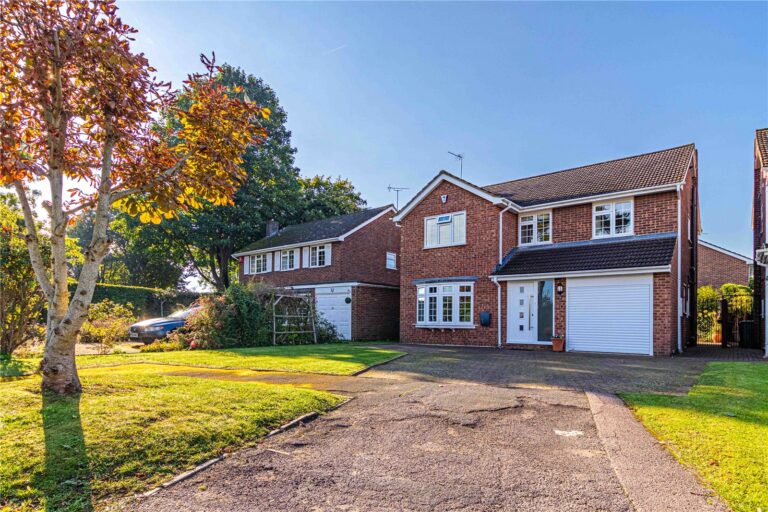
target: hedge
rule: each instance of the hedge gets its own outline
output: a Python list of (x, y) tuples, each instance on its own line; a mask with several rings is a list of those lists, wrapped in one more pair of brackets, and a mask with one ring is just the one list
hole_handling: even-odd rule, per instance
[[(97, 303), (107, 299), (113, 302), (125, 305), (130, 303), (133, 307), (135, 314), (140, 317), (156, 317), (161, 315), (161, 304), (163, 300), (162, 311), (166, 316), (180, 307), (189, 305), (200, 297), (200, 293), (185, 291), (173, 291), (168, 297), (168, 292), (160, 289), (134, 286), (107, 284), (102, 283), (96, 285), (92, 302)], [(74, 293), (76, 286), (76, 282), (70, 282), (69, 287), (70, 294)]]

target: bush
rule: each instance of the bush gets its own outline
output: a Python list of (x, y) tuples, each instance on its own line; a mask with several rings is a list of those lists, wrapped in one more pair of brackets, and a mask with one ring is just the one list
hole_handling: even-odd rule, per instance
[(82, 326), (79, 337), (80, 343), (97, 343), (101, 345), (102, 353), (106, 351), (117, 343), (128, 340), (128, 328), (136, 320), (132, 310), (131, 304), (124, 305), (114, 303), (108, 299), (91, 305), (88, 315), (88, 319)]
[(319, 314), (316, 320), (317, 343), (330, 343), (339, 341), (340, 337), (335, 325)]
[(140, 347), (140, 352), (164, 352), (185, 350), (187, 348), (178, 336), (171, 337), (177, 332), (173, 332), (163, 340), (157, 340), (151, 343)]

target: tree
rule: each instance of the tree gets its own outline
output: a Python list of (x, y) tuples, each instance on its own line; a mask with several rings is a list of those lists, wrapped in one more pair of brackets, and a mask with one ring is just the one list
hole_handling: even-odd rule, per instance
[(10, 355), (33, 335), (33, 330), (43, 310), (45, 300), (35, 278), (24, 239), (23, 215), (12, 195), (0, 194), (0, 291), (0, 355)]
[[(213, 80), (217, 69), (212, 59), (202, 58), (206, 73), (188, 76), (181, 93), (188, 99), (188, 108), (178, 108), (169, 84), (159, 82), (144, 55), (131, 52), (130, 41), (136, 30), (120, 21), (114, 0), (5, 0), (0, 7), (0, 183), (14, 187), (25, 218), (26, 242), (35, 276), (47, 301), (46, 345), (40, 366), (43, 390), (67, 395), (82, 391), (75, 363), (75, 341), (90, 306), (100, 266), (112, 243), (107, 232), (114, 206), (155, 225), (183, 210), (200, 206), (203, 199), (214, 204), (228, 204), (244, 174), (239, 166), (246, 147), (266, 135), (257, 117), (267, 118), (270, 111), (238, 98)], [(69, 298), (66, 250), (68, 225), (76, 216), (92, 210), (95, 220), (74, 294)], [(48, 215), (46, 227), (50, 237), (50, 263), (43, 260), (40, 238), (29, 197), (32, 182), (43, 182), (51, 196), (44, 206)], [(164, 110), (177, 117), (179, 128), (173, 132), (153, 120)]]
[[(311, 178), (301, 178), (294, 164), (295, 149), (291, 145), (291, 134), (286, 126), (287, 116), (275, 92), (259, 78), (246, 74), (243, 70), (224, 64), (216, 78), (217, 82), (228, 87), (240, 87), (243, 94), (271, 110), (270, 119), (264, 123), (268, 134), (262, 144), (248, 146), (242, 157), (242, 169), (246, 177), (231, 205), (206, 204), (201, 208), (186, 212), (161, 224), (166, 230), (166, 246), (179, 246), (186, 256), (187, 262), (212, 286), (223, 293), (232, 283), (231, 275), (238, 269), (232, 255), (235, 251), (264, 236), (267, 221), (273, 219), (284, 225), (352, 212), (365, 203), (349, 181), (318, 176)], [(184, 104), (187, 99), (182, 97), (179, 101)]]

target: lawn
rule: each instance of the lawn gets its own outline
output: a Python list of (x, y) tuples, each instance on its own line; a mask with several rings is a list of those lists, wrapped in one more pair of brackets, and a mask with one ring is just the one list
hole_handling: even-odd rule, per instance
[[(387, 361), (400, 356), (401, 352), (379, 348), (347, 343), (329, 344), (261, 347), (218, 350), (206, 350), (129, 354), (79, 356), (77, 360), (79, 368), (83, 368), (130, 363), (141, 363), (168, 364), (217, 368), (261, 370), (344, 375), (352, 375), (373, 365)], [(14, 360), (4, 366), (0, 363), (0, 376), (13, 376), (36, 368), (38, 361), (26, 360)], [(9, 373), (4, 373), (4, 368), (8, 368)]]
[(650, 432), (663, 441), (682, 462), (695, 468), (699, 475), (737, 512), (768, 511), (768, 363), (724, 363), (716, 362), (709, 364), (697, 383), (686, 396), (673, 396), (646, 394), (627, 394), (621, 395)]
[(98, 510), (114, 499), (151, 488), (173, 476), (221, 453), (251, 444), (275, 427), (310, 411), (326, 411), (344, 398), (329, 393), (288, 386), (164, 375), (156, 366), (137, 364), (81, 370), (84, 393), (77, 398), (41, 397), (39, 376), (0, 382), (0, 509), (78, 511)]

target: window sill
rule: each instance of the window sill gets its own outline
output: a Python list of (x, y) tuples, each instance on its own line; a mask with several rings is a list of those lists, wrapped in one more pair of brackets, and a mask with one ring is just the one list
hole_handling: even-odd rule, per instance
[(592, 239), (595, 240), (603, 239), (618, 238), (631, 236), (635, 236), (634, 235), (633, 231), (632, 233), (626, 233), (607, 235), (593, 235)]
[(468, 243), (464, 242), (462, 243), (448, 244), (444, 245), (430, 246), (426, 246), (426, 245), (422, 248), (425, 250), (437, 249), (455, 247), (464, 246)]
[(476, 324), (467, 324), (463, 325), (459, 324), (413, 324), (417, 328), (425, 329), (442, 330), (472, 329), (476, 328)]
[(553, 243), (550, 239), (550, 241), (540, 242), (520, 243), (519, 241), (518, 246), (521, 247), (528, 247), (532, 246), (549, 245)]

